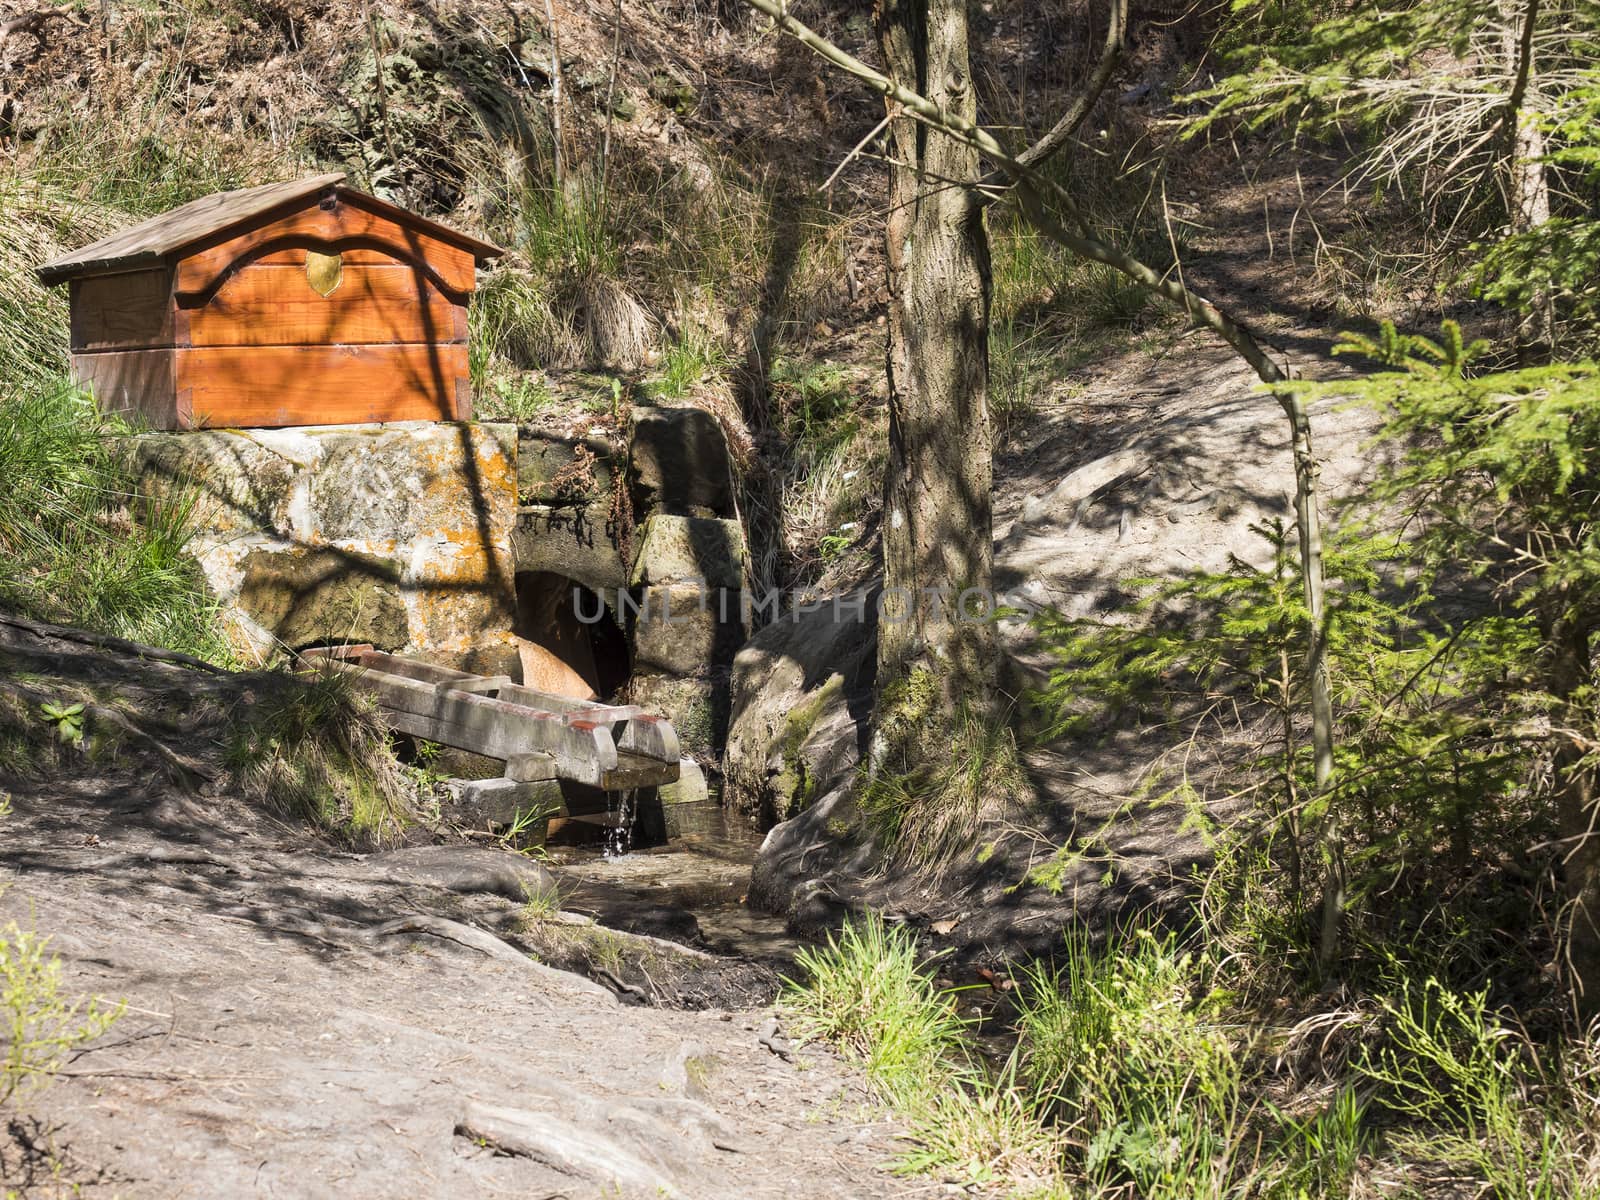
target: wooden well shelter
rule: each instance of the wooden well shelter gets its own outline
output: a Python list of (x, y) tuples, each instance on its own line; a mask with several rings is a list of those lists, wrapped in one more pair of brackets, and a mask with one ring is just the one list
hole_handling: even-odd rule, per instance
[(471, 418), (467, 310), (479, 266), (503, 252), (495, 246), (346, 186), (343, 173), (208, 195), (36, 268), (44, 284), (70, 286), (72, 370), (107, 410), (123, 412), (151, 428), (266, 427)]

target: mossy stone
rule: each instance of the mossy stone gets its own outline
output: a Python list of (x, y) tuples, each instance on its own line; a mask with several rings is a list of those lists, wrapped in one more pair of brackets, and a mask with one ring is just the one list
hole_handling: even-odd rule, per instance
[(396, 650), (408, 645), (410, 634), (398, 565), (369, 555), (330, 549), (304, 550), (255, 550), (243, 559), (239, 604), (250, 618), (292, 648), (343, 641), (368, 642), (381, 649)]

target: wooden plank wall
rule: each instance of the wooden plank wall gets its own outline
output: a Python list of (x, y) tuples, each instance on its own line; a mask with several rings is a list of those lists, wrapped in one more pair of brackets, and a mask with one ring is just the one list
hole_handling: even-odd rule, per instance
[[(154, 428), (257, 427), (411, 420), (471, 419), (466, 299), (475, 281), (472, 254), (343, 202), (331, 210), (312, 206), (203, 248), (170, 267), (86, 278), (73, 283), (72, 338), (75, 372), (110, 408), (134, 412)], [(270, 248), (288, 239), (323, 243), (364, 238), (367, 244), (342, 250), (339, 284), (325, 297), (306, 278), (306, 245)], [(392, 256), (391, 246), (411, 261)]]
[(225, 346), (186, 348), (176, 351), (177, 388), (186, 393), (194, 427), (271, 427), (412, 420), (466, 419), (468, 366), (466, 345), (266, 346)]

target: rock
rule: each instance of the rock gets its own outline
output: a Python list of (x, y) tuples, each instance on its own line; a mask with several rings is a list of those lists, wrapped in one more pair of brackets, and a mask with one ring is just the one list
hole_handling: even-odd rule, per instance
[(875, 603), (868, 602), (861, 620), (853, 609), (827, 605), (813, 611), (784, 615), (758, 632), (735, 658), (729, 731), (724, 760), (725, 802), (757, 823), (767, 824), (788, 819), (851, 776), (856, 767), (870, 709), (876, 638)]
[(721, 1065), (702, 1042), (687, 1039), (680, 1044), (670, 1058), (662, 1073), (661, 1084), (664, 1091), (698, 1100), (711, 1099), (710, 1082)]
[[(510, 825), (530, 813), (557, 813), (563, 808), (561, 786), (558, 780), (523, 782), (502, 777), (483, 779), (447, 779), (442, 786), (451, 800), (444, 806), (445, 814), (460, 824), (483, 830), (488, 825)], [(542, 819), (535, 822), (542, 827), (544, 823)]]
[(678, 780), (672, 783), (660, 785), (658, 792), (661, 804), (669, 807), (680, 804), (702, 802), (709, 799), (709, 785), (704, 771), (694, 759), (685, 757), (680, 760), (680, 771)]
[[(514, 426), (490, 423), (435, 426), (407, 423), (377, 426), (310, 428), (300, 434), (315, 447), (316, 469), (307, 473), (305, 486), (314, 540), (333, 542), (352, 540), (409, 542), (438, 536), (442, 530), (472, 530), (484, 514), (505, 503), (512, 481), (516, 450)], [(255, 435), (270, 437), (274, 431), (254, 431)]]
[(617, 544), (608, 504), (591, 504), (577, 507), (525, 506), (518, 508), (511, 538), (512, 555), (517, 573), (540, 571), (565, 576), (595, 591), (627, 587), (628, 570)]
[(440, 845), (407, 848), (367, 856), (366, 862), (388, 879), (409, 883), (429, 885), (463, 893), (489, 893), (517, 902), (525, 901), (530, 894), (549, 893), (555, 886), (552, 876), (540, 863), (511, 851), (468, 846)]
[(243, 581), (238, 594), (239, 605), (252, 621), (292, 649), (341, 641), (369, 642), (379, 649), (398, 651), (410, 644), (411, 636), (398, 566), (390, 562), (370, 556), (327, 549), (262, 550), (251, 551), (242, 562)]
[(569, 504), (599, 500), (608, 503), (614, 490), (613, 467), (614, 446), (601, 437), (561, 437), (540, 432), (528, 426), (521, 426), (518, 432), (517, 483), (519, 504)]
[(631, 580), (634, 586), (699, 581), (709, 588), (739, 589), (742, 585), (745, 554), (742, 529), (737, 521), (659, 514), (648, 518), (638, 544)]
[(298, 464), (273, 448), (236, 433), (219, 431), (193, 431), (178, 433), (148, 433), (127, 440), (138, 476), (140, 496), (147, 500), (186, 490), (196, 494), (196, 515), (200, 526), (217, 535), (253, 532), (260, 528), (289, 529), (292, 519), (290, 505), (295, 495), (292, 486)]
[(639, 591), (631, 622), (635, 666), (683, 676), (730, 664), (747, 637), (739, 593), (726, 590), (706, 591), (694, 585), (648, 586)]
[(630, 682), (629, 691), (632, 701), (668, 718), (677, 732), (681, 748), (687, 754), (705, 755), (714, 754), (721, 749), (727, 731), (730, 687), (728, 673), (724, 670), (686, 677), (649, 673), (636, 674)]
[(633, 409), (630, 443), (631, 462), (637, 494), (636, 509), (642, 513), (653, 507), (660, 512), (692, 515), (700, 511), (712, 516), (727, 517), (734, 514), (731, 468), (724, 436), (715, 418), (703, 410), (691, 407)]

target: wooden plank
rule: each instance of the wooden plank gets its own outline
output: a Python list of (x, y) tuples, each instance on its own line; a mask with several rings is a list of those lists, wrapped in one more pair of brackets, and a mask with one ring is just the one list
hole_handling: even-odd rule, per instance
[(92, 392), (105, 410), (125, 415), (135, 424), (158, 430), (175, 430), (187, 427), (188, 411), (177, 390), (175, 357), (180, 351), (168, 349), (74, 353), (72, 357), (72, 374), (79, 383)]
[(320, 191), (343, 182), (343, 173), (331, 173), (293, 181), (211, 194), (122, 230), (40, 267), (36, 272), (47, 285), (97, 269), (153, 262), (209, 234), (265, 214), (281, 206), (315, 197)]
[(312, 288), (303, 267), (251, 265), (229, 278), (206, 304), (185, 311), (189, 346), (251, 346), (465, 342), (465, 305), (453, 303), (430, 282), (424, 273), (392, 262), (385, 266), (344, 265), (338, 287), (325, 298)]
[(200, 347), (177, 350), (177, 389), (188, 392), (194, 427), (270, 427), (414, 420), (456, 419), (457, 381), (469, 378), (466, 345), (442, 345), (246, 347)]
[(674, 727), (665, 719), (650, 715), (639, 715), (630, 719), (620, 732), (613, 730), (613, 737), (619, 752), (672, 763), (675, 769), (667, 783), (678, 778), (676, 765), (681, 757), (680, 743)]
[(71, 291), (70, 346), (74, 352), (167, 348), (175, 344), (174, 302), (172, 295), (172, 270), (166, 267), (73, 280)]
[(655, 759), (620, 753), (617, 766), (601, 771), (599, 786), (604, 791), (617, 791), (654, 786), (676, 782), (679, 777), (679, 765), (677, 759), (668, 764)]
[[(508, 777), (521, 779), (561, 777), (611, 791), (674, 782), (679, 776), (680, 745), (671, 724), (634, 706), (596, 705), (541, 693), (519, 685), (503, 684), (494, 700), (468, 691), (477, 682), (496, 683), (498, 676), (482, 680), (479, 676), (362, 647), (330, 647), (306, 652), (306, 658), (324, 658), (356, 673), (360, 685), (378, 700), (390, 725), (399, 731), (506, 760)], [(516, 754), (495, 753), (515, 738), (527, 744)]]
[(325, 252), (345, 249), (342, 243), (355, 242), (368, 249), (382, 247), (397, 260), (410, 265), (425, 265), (438, 275), (445, 288), (463, 297), (475, 287), (475, 260), (473, 254), (436, 239), (418, 229), (362, 208), (343, 198), (330, 207), (314, 206), (297, 210), (185, 256), (177, 265), (176, 290), (181, 294), (208, 293), (230, 272), (242, 268), (253, 253), (309, 245)]
[(537, 752), (553, 754), (560, 776), (594, 784), (603, 772), (617, 767), (617, 752), (608, 730), (590, 723), (570, 721), (491, 698), (454, 690), (441, 692), (424, 683), (376, 672), (365, 672), (357, 684), (372, 695), (389, 716), (407, 720), (406, 732), (504, 761), (514, 755)]
[[(385, 250), (352, 247), (340, 251), (345, 265), (382, 266), (406, 265)], [(304, 269), (308, 252), (306, 247), (298, 245), (251, 258), (251, 264), (257, 266), (295, 266)]]

